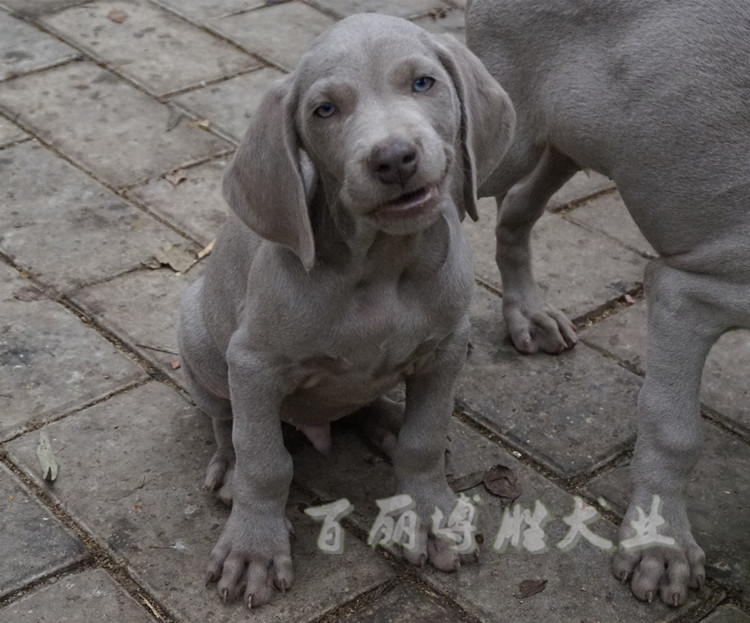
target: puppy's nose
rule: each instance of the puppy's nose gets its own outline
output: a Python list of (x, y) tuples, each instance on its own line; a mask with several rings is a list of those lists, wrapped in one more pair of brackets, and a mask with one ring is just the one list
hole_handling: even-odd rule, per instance
[(418, 153), (413, 145), (403, 139), (393, 139), (380, 144), (373, 149), (368, 159), (368, 165), (371, 174), (385, 184), (398, 184), (403, 185), (416, 171), (418, 163)]

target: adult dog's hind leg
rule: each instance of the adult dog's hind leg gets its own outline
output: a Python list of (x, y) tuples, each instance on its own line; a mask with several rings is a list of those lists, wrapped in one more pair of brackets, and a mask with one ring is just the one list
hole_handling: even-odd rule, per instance
[[(717, 305), (715, 292), (725, 290), (725, 285), (713, 283), (710, 276), (684, 272), (670, 267), (662, 260), (654, 260), (647, 269), (645, 285), (649, 310), (647, 367), (645, 380), (639, 396), (639, 416), (638, 437), (631, 467), (634, 489), (633, 497), (620, 529), (620, 545), (613, 562), (613, 572), (622, 581), (629, 580), (634, 594), (641, 600), (650, 601), (659, 595), (663, 602), (676, 607), (686, 601), (688, 586), (699, 588), (704, 580), (704, 553), (692, 537), (685, 499), (689, 475), (698, 457), (701, 440), (701, 425), (699, 395), (702, 371), (707, 354), (716, 340), (733, 322)], [(653, 531), (646, 531), (647, 523)]]
[(502, 276), (503, 292), (503, 313), (511, 339), (516, 349), (524, 353), (533, 353), (539, 351), (558, 353), (575, 345), (577, 341), (574, 326), (563, 313), (545, 304), (542, 294), (533, 276), (531, 257), (530, 238), (531, 229), (543, 213), (549, 199), (578, 169), (574, 162), (548, 145), (534, 169), (510, 189), (503, 199), (498, 197), (497, 245), (496, 260)]

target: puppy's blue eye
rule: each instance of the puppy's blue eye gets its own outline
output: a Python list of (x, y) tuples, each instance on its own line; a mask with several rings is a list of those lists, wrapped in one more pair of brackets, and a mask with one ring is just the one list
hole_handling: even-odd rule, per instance
[(325, 118), (331, 117), (336, 111), (336, 110), (333, 104), (329, 102), (325, 102), (319, 106), (315, 109), (314, 114), (320, 117)]
[(427, 76), (419, 76), (414, 82), (412, 88), (413, 92), (424, 92), (430, 89), (434, 85), (435, 79), (431, 77)]

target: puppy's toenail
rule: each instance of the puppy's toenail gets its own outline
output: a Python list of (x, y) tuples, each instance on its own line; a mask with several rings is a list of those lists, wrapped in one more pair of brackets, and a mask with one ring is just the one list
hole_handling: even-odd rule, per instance
[(652, 603), (653, 602), (653, 598), (654, 596), (653, 591), (648, 591), (646, 596), (647, 598), (648, 603)]

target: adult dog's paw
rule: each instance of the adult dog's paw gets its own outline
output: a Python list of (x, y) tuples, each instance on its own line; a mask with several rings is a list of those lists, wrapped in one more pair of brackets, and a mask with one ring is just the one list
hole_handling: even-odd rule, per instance
[(640, 600), (651, 602), (658, 597), (666, 604), (674, 607), (682, 605), (687, 600), (688, 588), (701, 589), (705, 580), (705, 555), (692, 536), (687, 519), (683, 511), (665, 507), (664, 515), (672, 518), (661, 523), (658, 503), (649, 514), (632, 504), (620, 529), (618, 552), (614, 555), (612, 568), (615, 576), (622, 582), (630, 582), (632, 592)]
[(234, 507), (221, 535), (211, 553), (206, 575), (206, 584), (216, 582), (219, 594), (224, 601), (233, 601), (242, 598), (249, 609), (270, 602), (275, 591), (285, 592), (294, 581), (289, 539), (289, 523), (284, 515), (272, 516), (243, 512)]
[(519, 351), (526, 354), (532, 354), (540, 351), (552, 354), (558, 354), (576, 345), (578, 339), (575, 328), (571, 321), (561, 312), (540, 302), (536, 304), (517, 305), (505, 300), (503, 310), (508, 331), (514, 347)]

